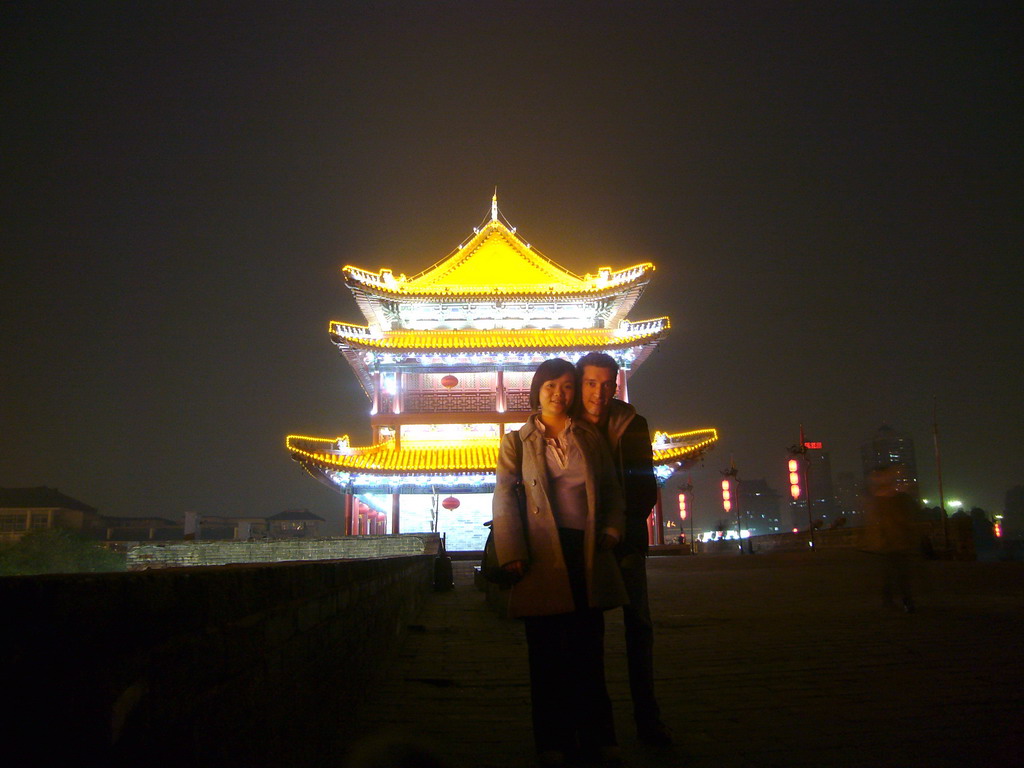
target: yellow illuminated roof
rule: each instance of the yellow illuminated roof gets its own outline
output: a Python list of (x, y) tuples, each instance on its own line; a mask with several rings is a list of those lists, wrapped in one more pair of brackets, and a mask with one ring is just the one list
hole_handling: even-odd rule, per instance
[(586, 281), (541, 256), (521, 243), (515, 235), (499, 222), (494, 222), (468, 244), (445, 260), (409, 280), (404, 287), (409, 292), (423, 291), (434, 292), (440, 287), (461, 292), (493, 286), (497, 283), (509, 290), (533, 292), (554, 285), (573, 291), (585, 290), (588, 286)]
[[(345, 438), (332, 439), (296, 436), (287, 436), (286, 446), (296, 460), (329, 470), (366, 473), (395, 474), (437, 473), (442, 474), (491, 473), (496, 468), (499, 440), (471, 438), (461, 442), (421, 442), (403, 441), (399, 450), (393, 440), (369, 447), (349, 447)], [(674, 434), (658, 433), (652, 450), (655, 465), (677, 462), (696, 456), (714, 445), (718, 438), (716, 429), (702, 429)]]
[(718, 439), (717, 429), (707, 428), (672, 434), (661, 432), (655, 432), (653, 446), (653, 457), (655, 465), (666, 464), (690, 458), (695, 453), (711, 448)]
[(498, 440), (476, 439), (461, 442), (419, 442), (403, 441), (401, 449), (396, 449), (394, 440), (367, 447), (357, 447), (335, 452), (330, 446), (337, 440), (288, 436), (286, 446), (298, 460), (311, 462), (325, 468), (347, 471), (390, 473), (420, 473), (424, 472), (459, 473), (493, 472), (497, 463)]
[(346, 265), (343, 272), (351, 286), (380, 293), (408, 296), (481, 295), (520, 295), (593, 293), (603, 291), (620, 291), (649, 274), (654, 268), (652, 263), (643, 263), (615, 272), (603, 267), (598, 269), (596, 275), (578, 276), (549, 259), (521, 239), (500, 221), (492, 220), (480, 229), (470, 240), (444, 259), (411, 278), (404, 275), (394, 276), (390, 269), (373, 272)]
[(645, 343), (657, 338), (669, 329), (668, 317), (634, 324), (618, 329), (559, 329), (433, 330), (425, 331), (395, 330), (373, 335), (368, 327), (336, 323), (331, 324), (330, 331), (336, 342), (348, 346), (392, 351), (441, 350), (481, 351), (486, 350), (523, 350), (602, 349), (631, 346)]

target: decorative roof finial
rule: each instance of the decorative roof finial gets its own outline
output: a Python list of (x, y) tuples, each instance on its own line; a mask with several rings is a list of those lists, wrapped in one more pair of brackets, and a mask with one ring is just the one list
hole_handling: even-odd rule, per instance
[(492, 209), (491, 213), (492, 217), (492, 221), (498, 221), (497, 192), (497, 187), (495, 187), (494, 194), (492, 198)]

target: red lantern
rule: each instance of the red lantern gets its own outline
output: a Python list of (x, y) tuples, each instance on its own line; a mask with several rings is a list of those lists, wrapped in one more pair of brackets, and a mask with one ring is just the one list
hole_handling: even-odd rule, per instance
[(458, 385), (459, 381), (457, 377), (453, 375), (449, 374), (443, 377), (440, 382), (445, 389), (450, 389)]
[(794, 501), (800, 498), (801, 492), (798, 463), (796, 459), (790, 459), (788, 463), (791, 495)]
[(456, 498), (451, 496), (444, 499), (441, 503), (443, 508), (450, 511), (456, 509), (460, 506), (460, 501)]

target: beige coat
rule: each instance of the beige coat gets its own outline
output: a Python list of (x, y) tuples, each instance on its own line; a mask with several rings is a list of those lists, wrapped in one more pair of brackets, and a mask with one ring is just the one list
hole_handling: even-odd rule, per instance
[[(551, 506), (552, 495), (547, 475), (544, 440), (532, 417), (520, 431), (523, 445), (522, 474), (527, 500), (526, 526), (524, 530), (514, 490), (517, 477), (514, 434), (504, 435), (499, 450), (496, 487), (493, 498), (493, 527), (498, 562), (504, 564), (517, 560), (528, 561), (529, 569), (525, 577), (511, 589), (508, 614), (513, 617), (547, 615), (571, 612), (574, 608), (569, 579)], [(628, 601), (616, 561), (612, 551), (596, 551), (596, 541), (607, 528), (613, 528), (621, 537), (625, 523), (625, 506), (605, 441), (589, 423), (574, 420), (571, 429), (587, 465), (586, 486), (588, 506), (584, 541), (589, 603), (591, 607), (606, 609), (622, 605)]]

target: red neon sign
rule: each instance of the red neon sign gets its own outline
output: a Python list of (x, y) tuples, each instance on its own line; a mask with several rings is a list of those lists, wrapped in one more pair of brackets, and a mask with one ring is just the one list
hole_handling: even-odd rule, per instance
[(812, 442), (808, 441), (803, 443), (804, 448), (811, 450), (822, 450), (823, 443), (819, 441)]

